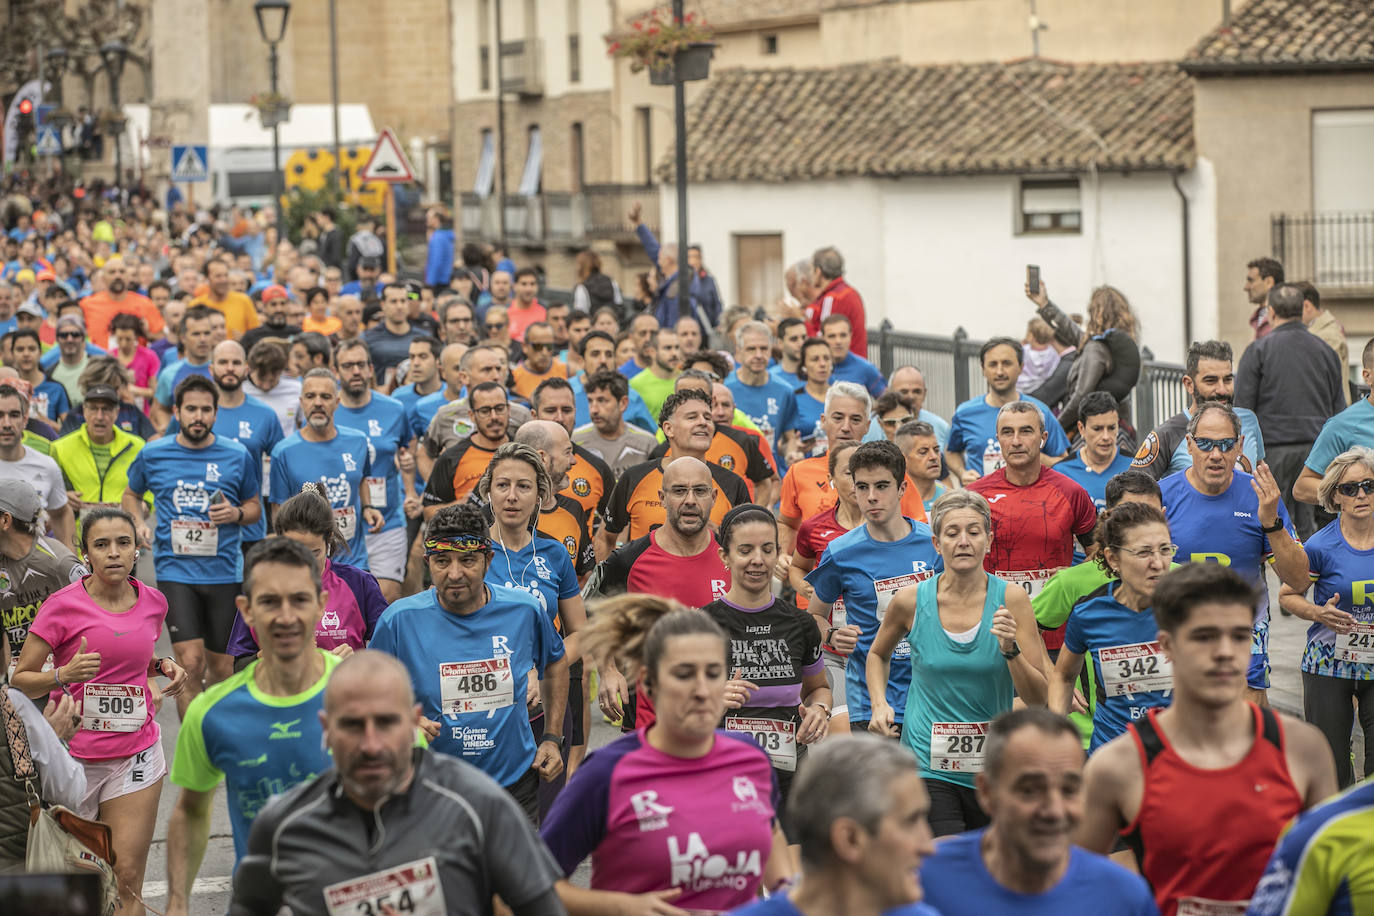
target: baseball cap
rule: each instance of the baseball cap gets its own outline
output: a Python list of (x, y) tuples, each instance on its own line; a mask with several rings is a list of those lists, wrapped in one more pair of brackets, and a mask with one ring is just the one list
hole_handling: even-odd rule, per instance
[(79, 316), (69, 313), (60, 317), (57, 321), (55, 326), (58, 330), (65, 325), (71, 324), (84, 332), (86, 331), (84, 320)]
[(42, 308), (36, 302), (26, 301), (17, 308), (17, 313), (23, 313), (41, 318), (45, 317), (45, 313)]
[(405, 281), (404, 287), (406, 291), (408, 299), (421, 299), (422, 284), (414, 279)]
[(20, 520), (32, 523), (38, 518), (42, 508), (39, 496), (35, 488), (28, 482), (14, 478), (0, 479), (0, 511), (8, 513)]
[(382, 266), (382, 258), (374, 256), (368, 256), (360, 258), (359, 266), (371, 269), (380, 269)]
[(84, 391), (84, 402), (97, 401), (95, 400), (104, 401), (117, 405), (121, 402), (118, 393), (112, 386), (100, 384), (90, 386), (90, 387)]
[(278, 284), (273, 284), (266, 287), (261, 291), (260, 298), (262, 302), (273, 301), (279, 299), (286, 299), (290, 297), (284, 286)]
[(36, 276), (36, 280), (41, 281), (46, 280), (55, 281), (56, 277), (54, 271), (50, 269), (43, 269), (45, 270), (40, 270)]

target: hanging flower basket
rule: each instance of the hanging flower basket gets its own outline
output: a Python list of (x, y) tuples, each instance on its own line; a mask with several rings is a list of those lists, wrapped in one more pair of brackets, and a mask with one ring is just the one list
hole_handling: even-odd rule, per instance
[(265, 129), (270, 129), (289, 120), (291, 103), (289, 99), (280, 94), (268, 92), (252, 96), (249, 101), (252, 106), (256, 108), (261, 126)]
[(109, 134), (117, 134), (123, 131), (126, 121), (125, 117), (120, 112), (113, 110), (106, 110), (100, 114), (98, 121), (101, 128), (102, 132)]
[(709, 74), (709, 64), (714, 46), (712, 29), (697, 13), (688, 13), (679, 21), (662, 9), (654, 9), (635, 19), (628, 30), (608, 38), (608, 52), (612, 57), (628, 59), (631, 73), (649, 69), (651, 83), (658, 85), (671, 85), (676, 77), (686, 81), (705, 79)]

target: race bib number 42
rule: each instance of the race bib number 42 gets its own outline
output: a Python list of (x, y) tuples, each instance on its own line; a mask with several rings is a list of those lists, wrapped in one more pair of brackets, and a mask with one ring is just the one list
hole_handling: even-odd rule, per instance
[(1338, 635), (1335, 650), (1335, 660), (1357, 663), (1374, 663), (1374, 624), (1364, 623), (1356, 623), (1348, 633)]
[(795, 724), (790, 721), (759, 717), (745, 717), (727, 716), (724, 723), (726, 730), (748, 734), (768, 756), (772, 765), (777, 769), (792, 772), (796, 771), (798, 755)]
[(932, 722), (930, 749), (930, 767), (932, 771), (943, 772), (976, 773), (983, 772), (985, 749), (990, 722), (962, 723)]
[(406, 916), (446, 916), (445, 900), (435, 857), (432, 856), (324, 887), (324, 896), (329, 916), (381, 916), (388, 908)]
[(82, 728), (91, 731), (129, 733), (139, 731), (147, 721), (147, 709), (144, 688), (135, 685), (87, 683), (84, 688), (82, 698)]
[(191, 519), (172, 519), (170, 525), (173, 554), (180, 556), (216, 556), (218, 552), (218, 528), (213, 522)]
[(1103, 685), (1108, 696), (1117, 697), (1133, 694), (1168, 691), (1172, 689), (1172, 664), (1162, 652), (1158, 642), (1149, 642), (1098, 649), (1098, 658), (1102, 674)]
[(450, 716), (501, 709), (514, 704), (514, 683), (509, 658), (502, 657), (468, 662), (444, 663), (440, 665), (441, 699), (444, 714)]

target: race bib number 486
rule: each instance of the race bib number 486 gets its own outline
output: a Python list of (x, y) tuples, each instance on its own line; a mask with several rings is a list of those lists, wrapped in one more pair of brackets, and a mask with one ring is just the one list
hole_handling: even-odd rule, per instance
[(514, 704), (514, 683), (509, 658), (502, 657), (468, 662), (445, 663), (440, 665), (441, 698), (443, 713), (450, 716), (501, 709)]

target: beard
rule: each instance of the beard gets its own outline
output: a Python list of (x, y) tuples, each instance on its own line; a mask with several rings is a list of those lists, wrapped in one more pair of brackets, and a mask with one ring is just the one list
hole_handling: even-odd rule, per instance
[(127, 290), (127, 282), (122, 277), (117, 277), (110, 280), (108, 284), (108, 291), (116, 296), (121, 294)]
[(231, 373), (223, 376), (214, 377), (213, 380), (217, 387), (224, 392), (231, 392), (239, 390), (243, 382), (243, 378), (237, 375)]

